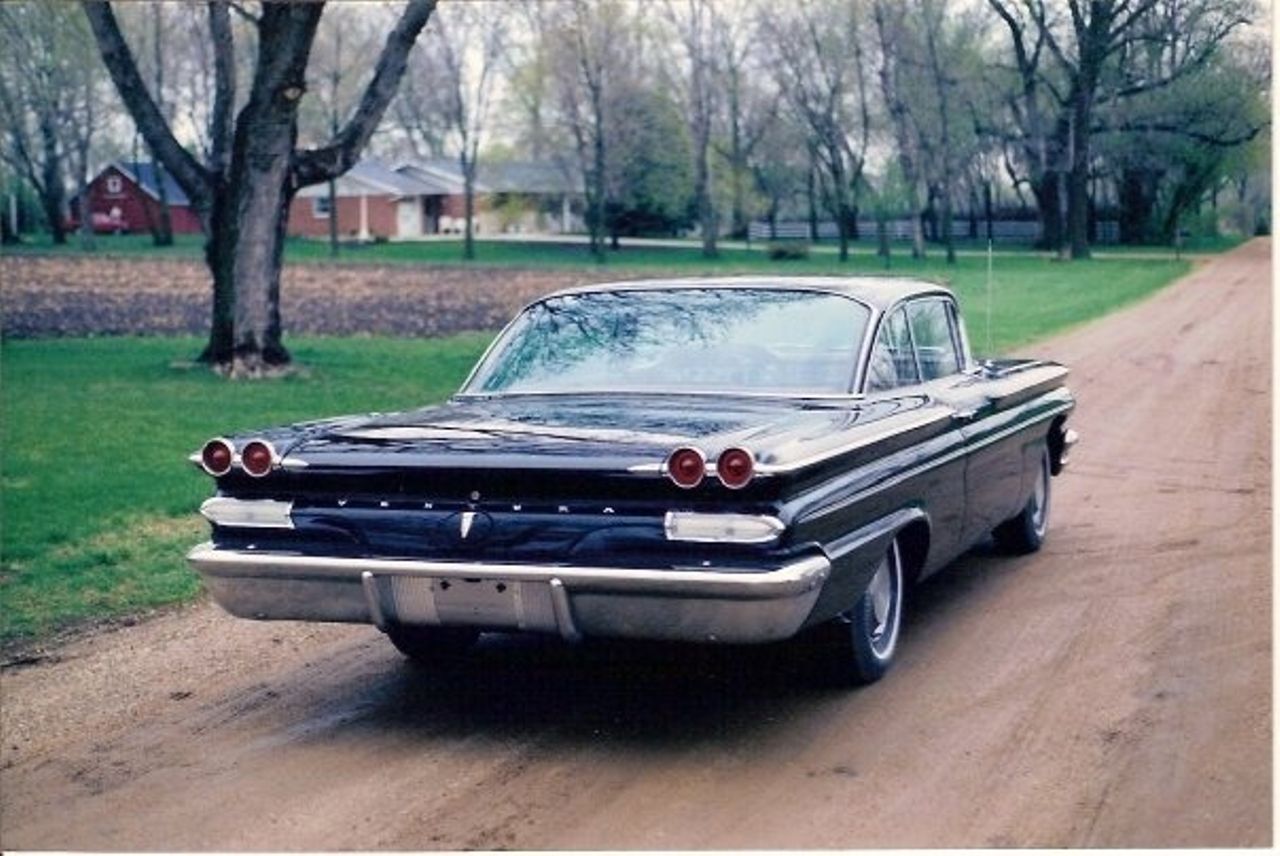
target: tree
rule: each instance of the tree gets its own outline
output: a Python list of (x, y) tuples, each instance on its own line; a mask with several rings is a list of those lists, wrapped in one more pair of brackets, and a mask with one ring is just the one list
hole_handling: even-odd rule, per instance
[(82, 19), (71, 8), (55, 4), (6, 4), (0, 8), (0, 30), (8, 47), (0, 61), (0, 122), (4, 135), (0, 157), (32, 187), (38, 197), (54, 243), (65, 243), (66, 183), (70, 167), (78, 184), (86, 181), (90, 147), (98, 123), (96, 70), (84, 62), (84, 53), (91, 43)]
[(425, 53), (438, 59), (438, 73), (435, 77), (442, 92), (442, 118), (456, 140), (459, 165), (463, 177), (465, 214), (464, 259), (475, 259), (474, 234), (475, 184), (481, 142), (487, 129), (497, 67), (506, 47), (507, 29), (500, 11), (487, 4), (463, 4), (448, 7), (448, 13), (437, 16), (434, 27), (429, 29)]
[(807, 125), (821, 171), (822, 194), (838, 228), (841, 261), (848, 260), (849, 242), (856, 228), (857, 194), (865, 164), (871, 126), (861, 15), (861, 0), (803, 0), (795, 4), (790, 14), (774, 16), (768, 23), (774, 34), (780, 85), (798, 119)]
[(712, 128), (717, 110), (717, 88), (714, 84), (714, 66), (719, 53), (714, 40), (717, 31), (724, 28), (717, 23), (718, 14), (710, 0), (687, 0), (687, 6), (681, 11), (668, 4), (668, 18), (676, 33), (684, 74), (673, 88), (682, 93), (692, 147), (694, 170), (693, 190), (704, 258), (714, 258), (718, 255), (717, 246), (719, 223), (712, 193), (712, 180), (710, 156)]
[[(926, 253), (921, 215), (923, 207), (920, 200), (921, 168), (920, 142), (904, 89), (904, 76), (910, 72), (910, 64), (903, 54), (907, 36), (905, 17), (908, 8), (905, 4), (888, 0), (876, 0), (872, 10), (880, 49), (880, 75), (881, 91), (896, 147), (897, 160), (901, 175), (901, 194), (906, 200), (906, 209), (912, 225), (912, 258), (923, 259)], [(884, 208), (878, 201), (877, 210)]]
[(552, 59), (552, 76), (559, 118), (573, 141), (579, 168), (583, 176), (587, 207), (586, 217), (592, 254), (598, 262), (605, 262), (604, 235), (609, 197), (608, 127), (615, 118), (616, 88), (627, 76), (628, 50), (627, 39), (636, 35), (625, 6), (617, 2), (592, 2), (575, 0), (570, 6), (555, 9), (555, 15), (543, 20)]
[(617, 92), (618, 100), (628, 108), (614, 112), (607, 136), (611, 156), (607, 173), (606, 225), (615, 247), (619, 235), (672, 235), (691, 224), (690, 210), (697, 212), (696, 194), (692, 200), (690, 191), (694, 184), (694, 146), (678, 105), (661, 90), (633, 83), (620, 86)]
[[(1043, 0), (1024, 0), (1020, 11), (1004, 0), (988, 0), (989, 5), (1007, 25), (1026, 87), (1028, 73), (1051, 92), (1056, 106), (1053, 135), (1062, 156), (1058, 195), (1066, 194), (1065, 232), (1071, 258), (1089, 257), (1089, 186), (1097, 108), (1163, 89), (1202, 70), (1232, 32), (1249, 21), (1254, 6), (1250, 0), (1072, 0), (1052, 8)], [(1156, 65), (1119, 63), (1119, 58), (1130, 52), (1167, 52), (1169, 62)], [(1052, 71), (1040, 67), (1041, 49), (1052, 60)], [(1026, 51), (1032, 41), (1035, 53)]]
[(230, 3), (214, 0), (208, 4), (209, 29), (215, 60), (215, 99), (210, 115), (210, 155), (203, 164), (179, 142), (142, 78), (133, 52), (122, 34), (111, 6), (102, 0), (89, 0), (84, 7), (104, 62), (121, 97), (151, 149), (188, 196), (202, 220), (206, 236), (206, 260), (213, 277), (213, 305), (210, 340), (200, 358), (237, 376), (257, 376), (291, 360), (282, 340), (279, 294), (284, 234), (289, 203), (298, 190), (342, 174), (354, 164), (389, 104), (404, 72), (407, 54), (435, 7), (435, 0), (410, 0), (386, 40), (359, 105), (338, 132), (322, 147), (297, 149), (299, 104), (307, 89), (306, 70), (324, 4), (264, 4), (253, 20), (257, 35), (257, 59), (245, 106), (233, 117), (236, 87)]
[(768, 85), (768, 76), (762, 67), (760, 45), (764, 35), (757, 28), (758, 16), (750, 13), (753, 7), (749, 5), (736, 15), (717, 13), (712, 20), (713, 40), (718, 57), (716, 79), (724, 98), (723, 119), (726, 129), (722, 134), (723, 142), (715, 147), (728, 166), (730, 186), (731, 232), (734, 237), (749, 239), (748, 194), (757, 162), (755, 156), (764, 137), (776, 123), (781, 94)]

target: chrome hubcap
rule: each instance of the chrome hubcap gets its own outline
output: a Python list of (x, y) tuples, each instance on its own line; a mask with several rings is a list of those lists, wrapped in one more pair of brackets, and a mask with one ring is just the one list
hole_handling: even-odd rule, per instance
[(1038, 536), (1043, 536), (1046, 528), (1048, 507), (1048, 475), (1047, 462), (1041, 466), (1034, 489), (1033, 502), (1032, 524)]
[(868, 587), (868, 592), (871, 602), (874, 624), (870, 636), (871, 647), (876, 656), (883, 659), (890, 655), (896, 643), (900, 612), (901, 576), (896, 544), (894, 544), (880, 563)]

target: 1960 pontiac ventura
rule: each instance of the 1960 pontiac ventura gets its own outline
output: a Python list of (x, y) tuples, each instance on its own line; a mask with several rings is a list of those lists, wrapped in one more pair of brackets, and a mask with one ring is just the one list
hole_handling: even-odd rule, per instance
[(1036, 361), (975, 362), (952, 293), (926, 281), (892, 278), (766, 278), (611, 283), (559, 292), (529, 306), (497, 338), (457, 395), (439, 407), (341, 418), (210, 440), (192, 459), (216, 479), (217, 491), (200, 509), (212, 524), (212, 539), (188, 555), (217, 603), (247, 618), (372, 622), (407, 656), (424, 662), (454, 657), (489, 630), (731, 643), (781, 641), (811, 627), (824, 667), (849, 684), (874, 681), (888, 669), (897, 649), (905, 590), (990, 534), (1008, 550), (1034, 552), (1046, 537), (1052, 476), (1062, 471), (1076, 435), (1064, 425), (1074, 404), (1061, 365)]

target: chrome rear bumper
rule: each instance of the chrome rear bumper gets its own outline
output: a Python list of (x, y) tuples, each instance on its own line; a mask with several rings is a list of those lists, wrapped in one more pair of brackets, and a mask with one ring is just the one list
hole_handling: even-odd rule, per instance
[(207, 542), (191, 550), (187, 560), (200, 573), (213, 598), (230, 613), (245, 618), (365, 622), (384, 628), (397, 624), (442, 625), (556, 633), (568, 639), (593, 636), (745, 643), (773, 641), (791, 637), (804, 625), (832, 568), (824, 555), (805, 557), (778, 568), (756, 570), (703, 568), (671, 570), (423, 561), (402, 559), (360, 559), (220, 549)]

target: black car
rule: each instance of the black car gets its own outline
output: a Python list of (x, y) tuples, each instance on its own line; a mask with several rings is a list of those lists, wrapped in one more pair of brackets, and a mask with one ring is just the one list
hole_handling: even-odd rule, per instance
[(529, 305), (495, 340), (458, 393), (442, 405), (390, 414), (351, 416), (210, 440), (192, 459), (216, 479), (217, 494), (202, 505), (213, 537), (188, 555), (216, 601), (233, 614), (249, 618), (373, 622), (406, 655), (425, 662), (455, 657), (487, 630), (753, 644), (785, 639), (811, 627), (834, 643), (815, 647), (839, 676), (853, 684), (877, 679), (888, 668), (897, 648), (905, 589), (992, 533), (1009, 550), (1034, 552), (1046, 537), (1051, 477), (1061, 472), (1076, 436), (1064, 424), (1074, 405), (1061, 365), (1037, 361), (974, 361), (952, 292), (929, 282), (899, 278), (757, 278), (609, 283), (559, 292)]

